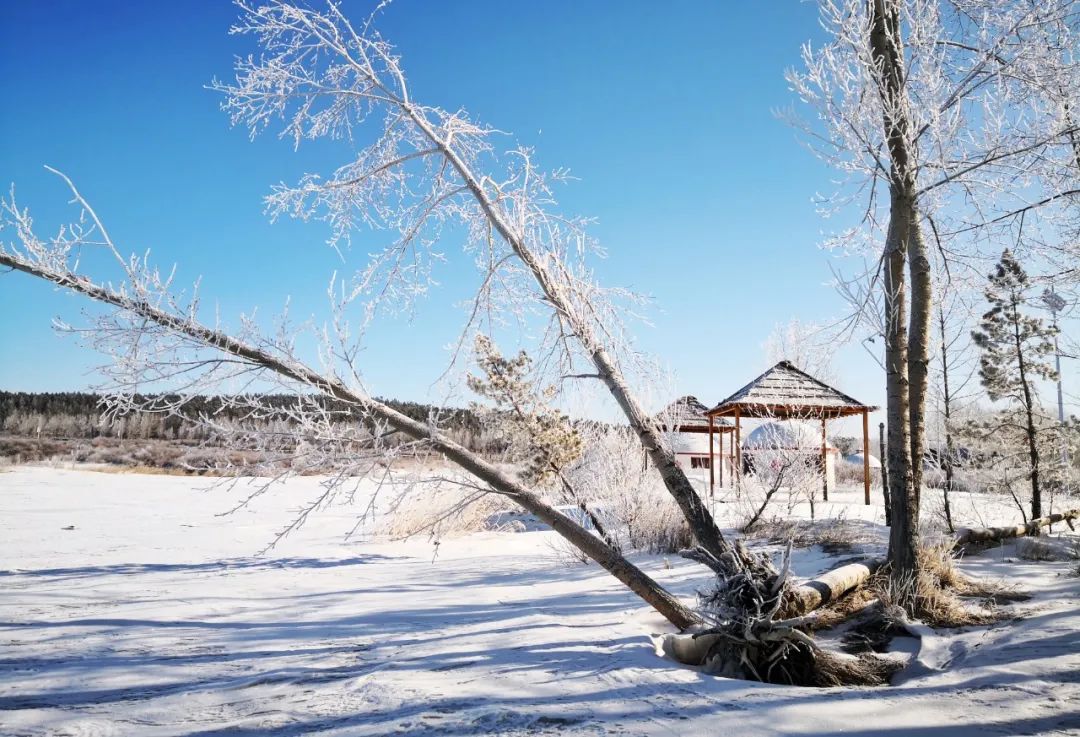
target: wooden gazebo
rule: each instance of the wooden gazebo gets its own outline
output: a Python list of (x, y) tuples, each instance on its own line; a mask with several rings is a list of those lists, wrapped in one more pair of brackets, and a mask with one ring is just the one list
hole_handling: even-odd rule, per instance
[(827, 420), (857, 415), (862, 415), (863, 437), (864, 491), (865, 503), (870, 504), (869, 433), (868, 414), (878, 408), (862, 403), (802, 371), (788, 361), (781, 361), (706, 413), (711, 433), (714, 423), (733, 418), (733, 442), (735, 449), (735, 480), (738, 484), (742, 473), (741, 421), (744, 418), (786, 420), (820, 419), (824, 499), (828, 500), (826, 424)]
[[(731, 422), (723, 418), (708, 418), (708, 407), (698, 400), (696, 396), (688, 395), (677, 399), (666, 407), (657, 417), (664, 432), (699, 434), (708, 434), (710, 491), (712, 493), (717, 475), (720, 483), (723, 487), (723, 436), (728, 435), (730, 439), (730, 457), (734, 468), (736, 455), (734, 435), (736, 427)], [(714, 439), (719, 434), (720, 463), (718, 475), (713, 450)]]

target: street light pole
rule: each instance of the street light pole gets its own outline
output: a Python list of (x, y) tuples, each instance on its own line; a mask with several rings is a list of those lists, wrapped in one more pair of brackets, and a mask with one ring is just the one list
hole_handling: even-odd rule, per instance
[(1042, 293), (1042, 299), (1051, 313), (1053, 326), (1055, 331), (1054, 340), (1055, 364), (1057, 375), (1057, 387), (1058, 415), (1059, 423), (1064, 424), (1065, 421), (1061, 367), (1061, 356), (1058, 344), (1058, 324), (1057, 315), (1066, 305), (1066, 301), (1049, 287)]
[[(1054, 339), (1055, 366), (1057, 374), (1058, 423), (1064, 428), (1065, 418), (1063, 396), (1063, 388), (1061, 368), (1061, 357), (1058, 340), (1058, 322), (1057, 315), (1066, 305), (1066, 301), (1051, 288), (1047, 288), (1042, 295), (1042, 300), (1051, 313), (1053, 326), (1055, 331)], [(1061, 461), (1064, 468), (1068, 468), (1070, 463), (1068, 446), (1062, 437), (1061, 450)]]

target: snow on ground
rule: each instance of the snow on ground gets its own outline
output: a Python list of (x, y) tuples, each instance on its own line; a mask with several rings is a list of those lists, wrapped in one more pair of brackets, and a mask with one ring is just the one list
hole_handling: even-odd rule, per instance
[[(718, 679), (657, 657), (649, 635), (669, 629), (662, 620), (595, 566), (566, 567), (552, 552), (551, 532), (481, 533), (442, 541), (436, 558), (428, 541), (344, 540), (360, 506), (326, 509), (264, 557), (253, 556), (317, 489), (318, 479), (295, 478), (242, 511), (222, 517), (244, 490), (209, 489), (204, 479), (23, 467), (0, 473), (0, 735), (409, 735), (438, 734), (789, 735), (836, 734), (901, 737), (1080, 733), (1080, 578), (1067, 576), (1077, 562), (1017, 562), (1010, 545), (965, 561), (966, 569), (989, 576), (1025, 579), (1036, 598), (1014, 607), (1024, 619), (930, 638), (897, 687), (878, 689), (797, 689)], [(684, 595), (708, 581), (706, 572), (684, 560), (638, 557), (646, 571)], [(835, 497), (827, 513), (874, 520), (853, 492)], [(820, 551), (810, 550), (796, 560), (798, 573), (811, 574), (831, 563)], [(1001, 522), (1015, 520), (1006, 506)]]

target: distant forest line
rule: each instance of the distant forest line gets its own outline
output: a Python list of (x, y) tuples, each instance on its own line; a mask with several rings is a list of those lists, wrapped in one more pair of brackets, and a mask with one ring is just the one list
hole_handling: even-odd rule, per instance
[[(282, 423), (289, 424), (287, 408), (297, 406), (298, 396), (283, 394), (260, 397), (260, 403), (270, 409), (264, 416), (253, 418), (250, 408), (238, 406), (222, 397), (204, 396), (189, 398), (173, 412), (139, 412), (113, 417), (106, 417), (102, 404), (102, 394), (86, 392), (59, 392), (37, 393), (0, 391), (0, 433), (22, 437), (80, 439), (107, 438), (151, 440), (213, 441), (215, 431), (198, 420), (199, 416), (210, 415), (218, 422), (242, 424), (251, 430), (268, 429)], [(477, 413), (467, 408), (440, 408), (417, 402), (379, 399), (412, 419), (425, 422), (437, 411), (440, 428), (472, 448), (485, 444), (483, 425)], [(348, 421), (349, 406), (334, 399), (319, 398), (320, 403), (329, 410), (342, 413), (343, 421)], [(176, 398), (170, 395), (147, 395), (149, 399), (160, 398), (163, 403)], [(356, 422), (366, 425), (366, 420), (357, 414)]]

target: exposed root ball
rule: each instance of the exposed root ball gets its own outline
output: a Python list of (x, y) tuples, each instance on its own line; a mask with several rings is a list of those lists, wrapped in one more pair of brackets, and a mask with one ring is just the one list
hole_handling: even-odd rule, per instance
[(903, 658), (885, 657), (869, 652), (853, 655), (826, 650), (806, 641), (792, 640), (764, 645), (736, 644), (728, 640), (716, 644), (706, 659), (705, 670), (711, 674), (777, 684), (813, 687), (858, 686), (878, 686), (887, 685), (891, 676), (905, 664)]
[(885, 657), (872, 653), (862, 653), (855, 656), (818, 649), (813, 657), (812, 666), (807, 673), (807, 677), (813, 681), (810, 685), (825, 687), (830, 686), (878, 686), (887, 685), (892, 675), (901, 669), (905, 663), (904, 659), (893, 657)]

